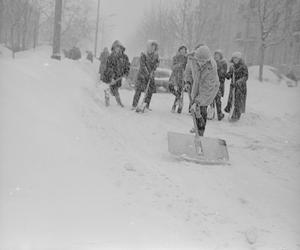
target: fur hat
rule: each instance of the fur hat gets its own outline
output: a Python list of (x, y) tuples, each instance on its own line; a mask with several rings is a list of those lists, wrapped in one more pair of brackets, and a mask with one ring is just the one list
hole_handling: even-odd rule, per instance
[(124, 52), (125, 48), (119, 40), (115, 40), (112, 45), (111, 50), (113, 50), (117, 47), (119, 46)]
[(148, 40), (147, 43), (146, 51), (147, 50), (148, 52), (153, 45), (156, 46), (155, 52), (156, 51), (158, 50), (158, 42), (155, 40)]
[(235, 58), (242, 59), (242, 53), (238, 51), (234, 52), (232, 55), (232, 59)]
[(202, 45), (204, 46), (200, 46), (197, 50), (196, 48), (194, 55), (195, 59), (199, 62), (208, 61), (210, 58), (211, 60), (211, 53), (209, 48), (205, 45)]
[(223, 58), (223, 52), (220, 50), (216, 50), (214, 53), (215, 56), (217, 53), (220, 57), (222, 61)]

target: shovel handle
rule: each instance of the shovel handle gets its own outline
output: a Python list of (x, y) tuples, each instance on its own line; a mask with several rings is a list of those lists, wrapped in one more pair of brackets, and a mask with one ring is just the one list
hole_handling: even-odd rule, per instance
[(193, 121), (195, 133), (195, 137), (198, 138), (200, 137), (197, 125), (196, 119), (196, 115), (194, 110), (193, 109), (192, 114)]

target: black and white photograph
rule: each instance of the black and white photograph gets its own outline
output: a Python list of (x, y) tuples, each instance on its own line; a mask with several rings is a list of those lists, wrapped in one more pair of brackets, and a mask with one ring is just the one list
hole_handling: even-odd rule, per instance
[(0, 0), (0, 250), (300, 250), (300, 0)]

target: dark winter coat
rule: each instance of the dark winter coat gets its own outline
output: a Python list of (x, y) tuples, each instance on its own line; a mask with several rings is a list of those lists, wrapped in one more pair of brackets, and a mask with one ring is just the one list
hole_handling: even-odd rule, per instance
[(223, 59), (223, 54), (220, 52), (214, 52), (219, 54), (221, 58), (221, 60), (216, 60), (217, 66), (218, 75), (220, 83), (220, 93), (223, 98), (224, 95), (224, 85), (226, 77), (227, 69), (227, 63), (225, 59)]
[(186, 67), (187, 61), (187, 56), (179, 54), (177, 54), (177, 55), (173, 57), (172, 64), (172, 73), (170, 77), (170, 83), (180, 88), (183, 87), (183, 80), (184, 72)]
[(140, 58), (140, 65), (139, 70), (137, 76), (136, 88), (145, 91), (146, 88), (149, 80), (150, 80), (150, 84), (149, 89), (150, 92), (155, 93), (156, 90), (154, 78), (154, 73), (159, 64), (159, 57), (157, 53), (146, 53), (142, 52)]
[[(124, 52), (118, 53), (117, 54), (114, 50), (109, 56), (107, 60), (106, 67), (105, 72), (104, 70), (103, 81), (106, 83), (110, 83), (113, 79), (115, 80), (121, 77), (126, 76), (129, 74), (130, 67), (130, 63), (128, 57)], [(121, 85), (121, 80), (117, 80), (116, 87), (120, 87)]]
[(99, 74), (102, 75), (103, 75), (105, 71), (108, 58), (110, 54), (108, 50), (104, 50), (100, 55), (99, 59), (100, 61)]
[[(248, 68), (242, 59), (241, 58), (238, 64), (234, 64), (230, 67), (229, 71), (226, 75), (226, 79), (231, 79), (230, 91), (228, 100), (232, 100), (232, 92), (234, 88), (235, 90), (235, 111), (233, 115), (233, 119), (239, 119), (241, 114), (245, 112), (246, 103), (247, 91), (248, 69)], [(227, 106), (230, 105), (229, 101)]]

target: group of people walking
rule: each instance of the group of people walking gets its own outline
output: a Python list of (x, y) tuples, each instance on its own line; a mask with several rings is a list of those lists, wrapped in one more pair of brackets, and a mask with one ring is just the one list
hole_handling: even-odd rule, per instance
[[(224, 116), (222, 109), (222, 98), (225, 91), (225, 79), (231, 80), (228, 101), (224, 111), (230, 114), (231, 121), (237, 121), (245, 111), (247, 91), (248, 68), (242, 58), (242, 54), (238, 52), (233, 53), (230, 62), (229, 67), (220, 50), (211, 53), (210, 49), (204, 44), (200, 44), (195, 47), (193, 51), (189, 52), (186, 46), (180, 46), (172, 61), (172, 73), (169, 80), (169, 90), (175, 97), (170, 111), (181, 113), (183, 108), (183, 100), (184, 92), (188, 92), (189, 102), (189, 111), (195, 118), (199, 135), (204, 134), (209, 108), (216, 108), (218, 120), (222, 120)], [(155, 72), (159, 64), (159, 47), (156, 41), (151, 40), (147, 42), (146, 50), (141, 53), (139, 62), (140, 66), (137, 75), (135, 85), (135, 91), (132, 103), (132, 109), (139, 111), (149, 110), (153, 93), (156, 91), (155, 80)], [(99, 72), (102, 81), (109, 85), (110, 94), (114, 96), (118, 104), (123, 107), (119, 92), (122, 81), (122, 77), (127, 77), (130, 70), (130, 63), (128, 57), (125, 53), (125, 48), (119, 41), (115, 41), (111, 48), (111, 54), (106, 47), (99, 58), (101, 62)], [(138, 105), (142, 92), (146, 92), (141, 105)]]

